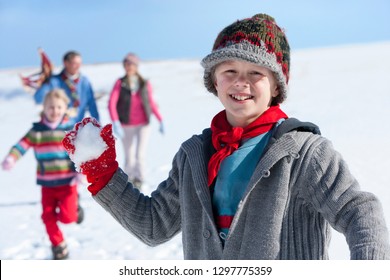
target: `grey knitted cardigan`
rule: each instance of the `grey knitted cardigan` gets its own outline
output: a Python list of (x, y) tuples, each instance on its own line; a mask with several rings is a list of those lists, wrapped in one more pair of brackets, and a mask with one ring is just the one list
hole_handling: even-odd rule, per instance
[(317, 134), (302, 131), (298, 128), (273, 138), (258, 164), (238, 208), (223, 248), (214, 220), (210, 191), (207, 185), (207, 165), (211, 150), (210, 129), (206, 130), (200, 135), (196, 135), (184, 142), (175, 156), (169, 176), (150, 196), (145, 196), (127, 182), (127, 175), (119, 168), (110, 181), (94, 198), (105, 209), (126, 229), (146, 244), (153, 246), (166, 242), (181, 231), (185, 259), (327, 259), (330, 236), (330, 226), (343, 233), (349, 246), (351, 259), (390, 259), (390, 249), (388, 233), (380, 203), (373, 194), (359, 190), (358, 182), (350, 173), (345, 162), (333, 148), (329, 140)]

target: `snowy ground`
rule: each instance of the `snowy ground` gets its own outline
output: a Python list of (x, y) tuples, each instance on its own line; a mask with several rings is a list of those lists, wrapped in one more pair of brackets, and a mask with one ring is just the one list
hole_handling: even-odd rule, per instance
[[(390, 150), (389, 145), (390, 131), (389, 127), (390, 87), (387, 82), (390, 59), (390, 42), (383, 43), (296, 51), (292, 53), (292, 70), (289, 97), (282, 107), (288, 115), (318, 124), (324, 136), (332, 140), (336, 149), (341, 152), (364, 190), (372, 192), (381, 198), (388, 226), (390, 223)], [(147, 159), (147, 185), (144, 192), (150, 193), (161, 180), (165, 179), (174, 155), (184, 140), (208, 127), (212, 117), (222, 109), (218, 100), (204, 89), (202, 82), (202, 70), (198, 60), (149, 61), (142, 64), (141, 73), (151, 80), (164, 120), (166, 131), (165, 135), (159, 135), (156, 119), (152, 123), (152, 130)], [(35, 162), (32, 150), (20, 160), (11, 172), (0, 171), (0, 220), (3, 228), (0, 232), (0, 259), (51, 259), (50, 245), (40, 218), (40, 189), (35, 183)], [(182, 259), (181, 235), (163, 245), (153, 248), (146, 246), (124, 230), (92, 200), (85, 187), (80, 187), (81, 201), (86, 213), (85, 222), (80, 225), (62, 225), (70, 249), (71, 259), (80, 260), (111, 259)], [(39, 110), (34, 104), (30, 95), (21, 88), (17, 73), (29, 74), (38, 69), (0, 69), (0, 125), (2, 136), (0, 140), (0, 161), (4, 158), (11, 146), (18, 141), (38, 118)], [(120, 63), (84, 65), (81, 71), (90, 78), (96, 91), (105, 94), (98, 102), (103, 124), (109, 122), (107, 107), (108, 94), (116, 79), (124, 74)], [(348, 259), (349, 253), (343, 236), (335, 231), (330, 250), (330, 259)], [(122, 163), (121, 146), (118, 142), (118, 157)]]

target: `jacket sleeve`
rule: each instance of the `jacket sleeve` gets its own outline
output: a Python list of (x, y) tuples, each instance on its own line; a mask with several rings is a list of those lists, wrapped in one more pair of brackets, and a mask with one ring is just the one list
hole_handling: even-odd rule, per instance
[(158, 188), (148, 196), (141, 193), (129, 183), (127, 175), (119, 168), (107, 185), (93, 197), (103, 208), (107, 211), (127, 230), (147, 245), (152, 246), (156, 246), (169, 240), (181, 231), (181, 220), (179, 194), (178, 186), (179, 174), (179, 170), (176, 163), (179, 156), (176, 156), (171, 170), (168, 179), (159, 184)]
[(8, 156), (10, 156), (14, 158), (15, 160), (16, 161), (20, 159), (33, 145), (34, 142), (32, 138), (31, 129), (23, 138), (10, 149)]
[(82, 120), (84, 118), (86, 110), (89, 110), (91, 116), (98, 120), (99, 122), (99, 115), (97, 107), (93, 89), (92, 90), (92, 86), (89, 81), (86, 77), (83, 77), (81, 81), (80, 80), (81, 85), (77, 87), (80, 92), (78, 92), (80, 99), (80, 105), (77, 109), (77, 115), (74, 119), (74, 122), (78, 122)]
[(37, 90), (34, 94), (34, 100), (36, 104), (42, 104), (44, 100), (45, 95), (52, 89), (51, 80), (47, 83), (45, 83), (39, 88)]
[(154, 99), (153, 90), (152, 86), (150, 82), (147, 83), (148, 94), (148, 98), (150, 102), (151, 109), (153, 114), (155, 115), (159, 122), (163, 121), (161, 120), (163, 119), (158, 107), (158, 106), (155, 100)]
[(112, 122), (118, 121), (119, 120), (119, 116), (117, 110), (117, 103), (119, 99), (119, 97), (121, 86), (121, 81), (119, 78), (114, 85), (114, 86), (110, 94), (110, 96), (108, 104), (108, 109)]
[(100, 121), (100, 117), (98, 111), (96, 101), (92, 87), (91, 83), (88, 80), (87, 92), (88, 90), (88, 108), (91, 115), (93, 117), (99, 121)]
[(308, 187), (309, 200), (313, 205), (335, 229), (345, 235), (350, 251), (350, 255), (351, 259), (360, 259), (364, 260), (375, 259), (390, 259), (390, 249), (388, 232), (381, 204), (377, 198), (371, 193), (362, 191), (357, 181), (351, 174), (345, 162), (339, 153), (334, 150), (330, 141), (320, 137), (320, 143), (312, 148), (310, 152), (311, 156), (305, 174), (306, 181), (305, 183)]

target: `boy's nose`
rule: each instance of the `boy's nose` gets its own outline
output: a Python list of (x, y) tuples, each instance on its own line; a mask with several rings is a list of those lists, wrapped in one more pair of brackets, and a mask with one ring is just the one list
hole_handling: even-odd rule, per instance
[(235, 86), (237, 87), (240, 86), (247, 87), (249, 86), (249, 82), (245, 75), (239, 75), (236, 80), (235, 82)]

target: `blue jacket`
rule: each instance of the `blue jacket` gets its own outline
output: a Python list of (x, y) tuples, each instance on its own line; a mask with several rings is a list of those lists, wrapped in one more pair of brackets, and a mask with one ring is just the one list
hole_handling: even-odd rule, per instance
[[(80, 75), (80, 78), (76, 88), (77, 93), (79, 97), (79, 101), (80, 103), (78, 107), (76, 116), (72, 118), (72, 122), (75, 123), (81, 121), (84, 117), (87, 110), (89, 110), (91, 116), (99, 120), (99, 115), (96, 104), (92, 87), (90, 82), (86, 76)], [(50, 77), (49, 81), (41, 86), (36, 92), (34, 96), (34, 99), (37, 104), (42, 104), (45, 96), (49, 91), (55, 88), (61, 88), (66, 91), (68, 97), (72, 100), (71, 90), (65, 82), (61, 77), (62, 73), (55, 75)], [(69, 109), (74, 107), (73, 101), (70, 102)]]

